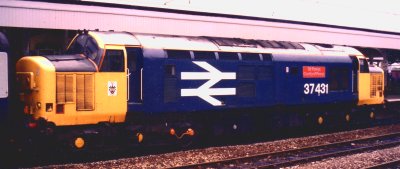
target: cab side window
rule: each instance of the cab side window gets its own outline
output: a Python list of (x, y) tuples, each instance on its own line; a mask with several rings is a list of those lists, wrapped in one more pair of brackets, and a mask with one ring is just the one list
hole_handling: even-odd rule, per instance
[(369, 73), (369, 68), (368, 61), (365, 59), (360, 59), (360, 63), (359, 61), (360, 65), (360, 73)]
[(107, 50), (105, 55), (103, 61), (100, 71), (103, 72), (124, 72), (124, 55), (122, 50)]

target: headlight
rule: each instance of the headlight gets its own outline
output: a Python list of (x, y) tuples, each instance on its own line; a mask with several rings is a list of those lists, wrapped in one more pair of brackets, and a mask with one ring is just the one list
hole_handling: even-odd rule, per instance
[(41, 109), (41, 103), (39, 102), (37, 102), (36, 107), (37, 105), (37, 109)]

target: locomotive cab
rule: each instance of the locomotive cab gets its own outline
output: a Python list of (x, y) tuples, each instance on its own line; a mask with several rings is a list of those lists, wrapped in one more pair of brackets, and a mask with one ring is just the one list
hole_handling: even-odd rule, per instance
[(127, 109), (127, 56), (125, 47), (119, 44), (133, 45), (137, 45), (136, 40), (126, 34), (121, 33), (110, 36), (107, 33), (91, 32), (77, 35), (70, 44), (67, 51), (67, 55), (47, 56), (31, 56), (20, 59), (17, 63), (17, 72), (18, 80), (21, 84), (20, 89), (21, 100), (25, 103), (25, 113), (31, 115), (36, 119), (43, 119), (58, 126), (66, 126), (96, 124), (104, 122), (109, 123), (117, 123), (124, 122)]
[(364, 57), (353, 57), (353, 62), (355, 62), (358, 76), (358, 83), (357, 81), (358, 86), (358, 90), (359, 100), (358, 105), (373, 105), (382, 104), (384, 101), (384, 84), (383, 86), (384, 78), (384, 73), (382, 69), (375, 66), (371, 66), (368, 64), (368, 60)]

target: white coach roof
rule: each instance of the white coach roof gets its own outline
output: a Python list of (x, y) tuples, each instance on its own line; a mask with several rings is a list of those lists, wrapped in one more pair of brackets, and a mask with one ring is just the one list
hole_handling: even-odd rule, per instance
[(19, 27), (30, 28), (53, 29), (76, 30), (81, 29), (96, 30), (94, 29), (122, 31), (149, 34), (157, 34), (187, 36), (203, 36), (232, 38), (253, 39), (258, 39), (315, 43), (319, 43), (343, 45), (382, 48), (400, 49), (400, 35), (375, 32), (371, 32), (360, 30), (351, 30), (342, 28), (321, 26), (322, 25), (308, 25), (296, 23), (261, 20), (215, 16), (196, 15), (187, 13), (176, 13), (165, 11), (153, 11), (141, 9), (133, 9), (72, 4), (66, 4), (26, 1), (2, 1), (0, 5), (0, 27)]
[(106, 44), (122, 45), (133, 46), (139, 46), (141, 45), (139, 41), (131, 34), (123, 32), (103, 32), (91, 31), (88, 33), (92, 36), (97, 37), (96, 39), (98, 40), (99, 46), (103, 46)]

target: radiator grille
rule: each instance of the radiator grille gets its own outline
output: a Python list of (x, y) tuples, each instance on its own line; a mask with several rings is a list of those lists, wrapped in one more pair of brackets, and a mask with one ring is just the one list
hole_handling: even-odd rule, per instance
[(66, 75), (66, 79), (65, 92), (66, 95), (65, 96), (66, 102), (74, 102), (74, 90), (73, 90), (74, 88), (73, 83), (74, 85), (73, 80), (74, 79), (73, 75)]
[(56, 80), (56, 87), (57, 85), (56, 92), (56, 100), (57, 104), (60, 104), (65, 103), (65, 75), (57, 75)]
[(382, 97), (383, 91), (383, 78), (381, 74), (372, 74), (371, 77), (371, 89), (370, 96), (371, 98)]
[(56, 75), (56, 81), (57, 85), (56, 92), (56, 100), (57, 104), (62, 104), (68, 102), (72, 102), (74, 101), (73, 96), (73, 75)]
[(93, 82), (94, 80), (93, 75), (87, 75), (89, 74), (82, 75), (82, 74), (76, 76), (76, 83), (77, 89), (76, 93), (77, 101), (77, 110), (93, 110), (94, 108), (94, 89)]

